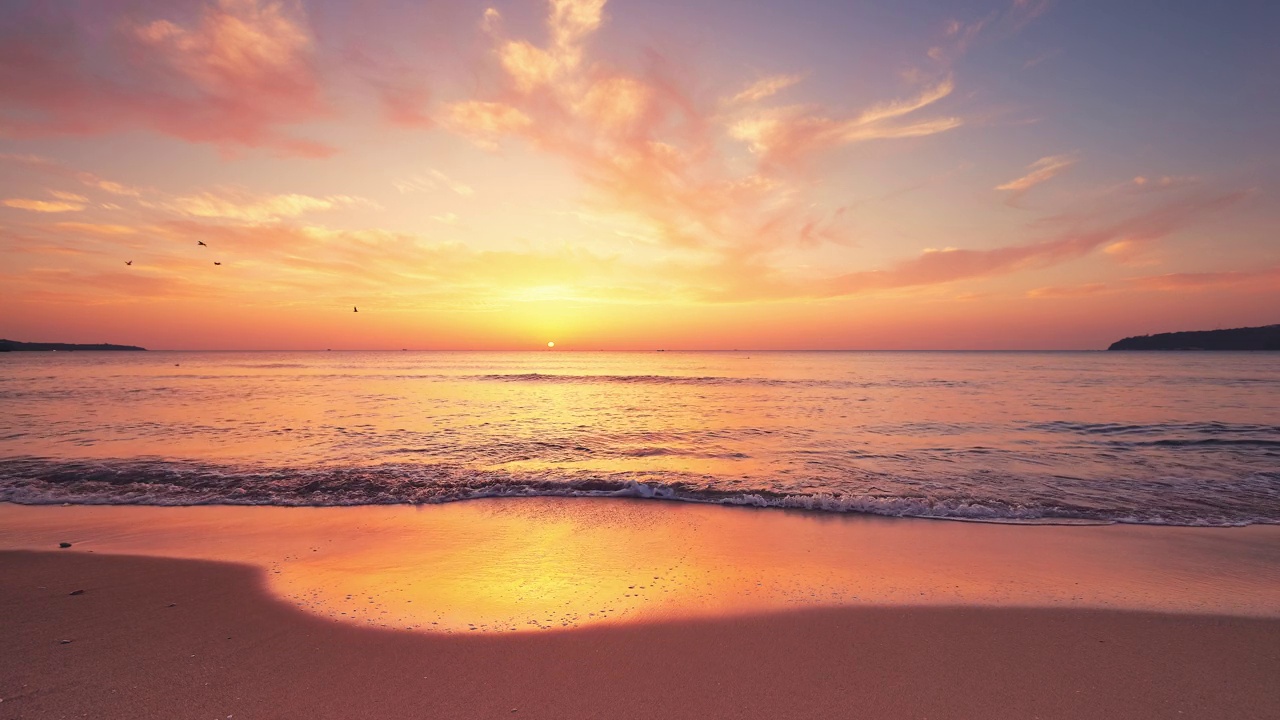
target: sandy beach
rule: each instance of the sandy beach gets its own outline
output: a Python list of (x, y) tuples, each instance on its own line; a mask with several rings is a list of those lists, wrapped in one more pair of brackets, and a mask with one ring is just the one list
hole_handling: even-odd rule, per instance
[[(1280, 707), (1280, 603), (1276, 603), (1276, 528), (1029, 527), (846, 517), (633, 501), (495, 500), (424, 508), (222, 508), (0, 507), (0, 617), (0, 718), (470, 718), (503, 717), (572, 718), (886, 718), (1277, 717)], [(626, 585), (655, 547), (626, 545), (634, 532), (666, 543), (668, 575), (641, 588)], [(527, 532), (532, 525), (555, 537), (553, 551)], [(522, 536), (526, 553), (511, 551), (507, 540)]]
[(0, 605), (7, 627), (0, 642), (1, 718), (193, 718), (498, 718), (827, 718), (836, 717), (969, 718), (1197, 717), (1266, 718), (1280, 714), (1280, 621), (1111, 611), (892, 607), (813, 610), (724, 619), (649, 623), (530, 634), (448, 636), (359, 628), (305, 614), (266, 593), (261, 572), (242, 565), (74, 553), (7, 552), (3, 554)]

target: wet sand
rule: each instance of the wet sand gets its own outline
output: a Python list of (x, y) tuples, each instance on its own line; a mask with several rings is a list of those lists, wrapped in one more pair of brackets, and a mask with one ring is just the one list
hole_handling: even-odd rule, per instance
[(609, 625), (543, 632), (446, 635), (364, 628), (306, 613), (270, 594), (263, 570), (238, 564), (55, 551), (0, 553), (0, 718), (511, 718), (847, 718), (1280, 717), (1280, 620), (1097, 610), (895, 607), (813, 609), (724, 618)]
[(346, 508), (85, 506), (23, 506), (0, 503), (0, 550), (50, 550), (64, 540), (75, 545), (65, 552), (152, 556), (238, 563), (263, 569), (269, 593), (311, 614), (368, 627), (452, 632), (508, 632), (767, 614), (828, 607), (1026, 607), (1117, 610), (1280, 618), (1280, 526), (1189, 528), (1121, 525), (1085, 527), (1000, 525), (752, 509), (628, 499), (519, 498), (419, 506), (367, 506)]

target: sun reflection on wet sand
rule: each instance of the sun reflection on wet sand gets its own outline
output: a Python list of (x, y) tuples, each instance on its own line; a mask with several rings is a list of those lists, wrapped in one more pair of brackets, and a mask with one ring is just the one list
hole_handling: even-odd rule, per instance
[(0, 506), (0, 549), (49, 549), (69, 540), (71, 550), (246, 562), (263, 568), (271, 591), (310, 612), (357, 624), (445, 632), (512, 632), (678, 617), (718, 616), (801, 607), (865, 604), (975, 605), (1097, 607), (1280, 616), (1280, 527), (1212, 528), (1011, 526), (834, 515), (630, 500), (533, 498), (480, 501), (431, 506), (369, 506), (352, 508)]

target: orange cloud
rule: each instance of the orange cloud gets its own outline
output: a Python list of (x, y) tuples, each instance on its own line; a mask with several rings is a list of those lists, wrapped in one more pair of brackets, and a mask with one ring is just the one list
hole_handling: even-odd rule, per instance
[[(912, 114), (947, 97), (955, 87), (948, 77), (912, 97), (875, 105), (852, 117), (835, 117), (818, 108), (764, 108), (732, 102), (704, 108), (685, 87), (691, 83), (687, 67), (670, 67), (662, 56), (649, 52), (641, 69), (627, 70), (593, 60), (586, 51), (586, 42), (604, 21), (602, 0), (555, 0), (547, 4), (548, 43), (503, 37), (500, 13), (486, 12), (483, 26), (494, 38), (500, 86), (479, 97), (444, 104), (441, 125), (488, 149), (497, 149), (504, 138), (522, 139), (535, 148), (567, 160), (592, 191), (590, 198), (601, 209), (630, 215), (649, 227), (651, 235), (670, 248), (741, 260), (785, 247), (844, 241), (840, 228), (842, 210), (802, 202), (800, 190), (809, 182), (802, 171), (807, 160), (820, 151), (864, 141), (929, 135), (959, 126), (958, 117), (912, 118)], [(757, 81), (736, 97), (742, 101), (763, 99), (800, 79), (781, 75)]]
[(1029, 172), (1018, 178), (995, 187), (996, 190), (1011, 191), (1006, 203), (1013, 205), (1028, 191), (1034, 187), (1050, 180), (1075, 164), (1078, 160), (1075, 156), (1068, 154), (1043, 157), (1027, 167)]
[(207, 191), (190, 195), (176, 197), (157, 203), (143, 202), (143, 206), (171, 211), (183, 215), (201, 218), (219, 218), (252, 223), (264, 223), (286, 218), (292, 218), (308, 213), (358, 205), (371, 205), (370, 201), (361, 198), (341, 195), (318, 197), (300, 194), (289, 194), (258, 196), (242, 191), (232, 190), (223, 190), (218, 192)]
[(1162, 238), (1210, 214), (1231, 206), (1249, 196), (1249, 191), (1180, 201), (1097, 229), (1067, 232), (1057, 237), (1038, 242), (983, 250), (950, 248), (926, 250), (916, 257), (901, 261), (885, 269), (856, 271), (840, 275), (799, 280), (780, 276), (776, 270), (757, 264), (736, 266), (722, 276), (728, 280), (711, 287), (706, 297), (713, 300), (731, 301), (809, 297), (820, 298), (835, 297), (879, 291), (944, 284), (967, 279), (991, 277), (1032, 268), (1041, 268), (1084, 256), (1122, 237), (1148, 242)]
[(1028, 291), (1025, 295), (1030, 298), (1055, 298), (1087, 296), (1107, 291), (1109, 287), (1104, 283), (1091, 283), (1082, 285), (1066, 286), (1056, 286), (1036, 288)]
[(72, 203), (79, 203), (81, 204), (89, 202), (88, 198), (78, 194), (63, 191), (53, 190), (49, 190), (50, 194), (60, 200)]
[(506, 134), (524, 130), (533, 124), (533, 120), (521, 110), (502, 103), (494, 102), (469, 101), (451, 104), (446, 110), (446, 125), (455, 132), (469, 137), (479, 145), (489, 148), (496, 147), (496, 138)]
[(475, 193), (474, 187), (456, 180), (436, 169), (430, 169), (427, 174), (414, 176), (393, 182), (393, 186), (402, 194), (414, 192), (430, 192), (443, 188), (463, 197), (472, 197)]
[(281, 132), (280, 128), (324, 116), (328, 112), (314, 66), (312, 37), (298, 4), (252, 0), (219, 0), (201, 5), (198, 21), (187, 27), (165, 19), (117, 25), (114, 36), (103, 38), (99, 32), (78, 27), (79, 15), (46, 7), (0, 40), (0, 95), (7, 106), (0, 114), (0, 132), (15, 137), (98, 134), (137, 127), (148, 127), (191, 142), (214, 144), (223, 149), (267, 147), (281, 154), (317, 157), (332, 154), (333, 148)]
[(209, 298), (224, 294), (212, 283), (194, 281), (186, 277), (145, 272), (140, 266), (137, 271), (86, 272), (60, 268), (37, 268), (28, 270), (24, 273), (0, 275), (12, 288), (19, 289), (24, 297), (32, 296), (52, 302), (93, 305), (135, 301), (145, 299), (169, 300), (187, 298)]
[(76, 222), (59, 222), (53, 226), (59, 230), (98, 236), (107, 236), (111, 237), (123, 235), (131, 235), (137, 232), (136, 228), (124, 225)]
[(0, 201), (4, 206), (14, 208), (43, 213), (58, 213), (84, 210), (85, 206), (82, 202), (54, 201), (47, 201), (32, 199), (14, 198)]

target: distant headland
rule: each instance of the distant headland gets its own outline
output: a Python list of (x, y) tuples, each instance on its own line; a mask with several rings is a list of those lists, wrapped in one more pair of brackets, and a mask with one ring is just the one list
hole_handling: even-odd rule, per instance
[(1280, 324), (1265, 326), (1216, 330), (1175, 332), (1125, 338), (1110, 345), (1109, 350), (1198, 350), (1221, 351), (1280, 351)]
[(21, 342), (4, 339), (0, 339), (0, 352), (23, 351), (146, 351), (146, 348), (136, 346), (108, 344), (41, 343)]

